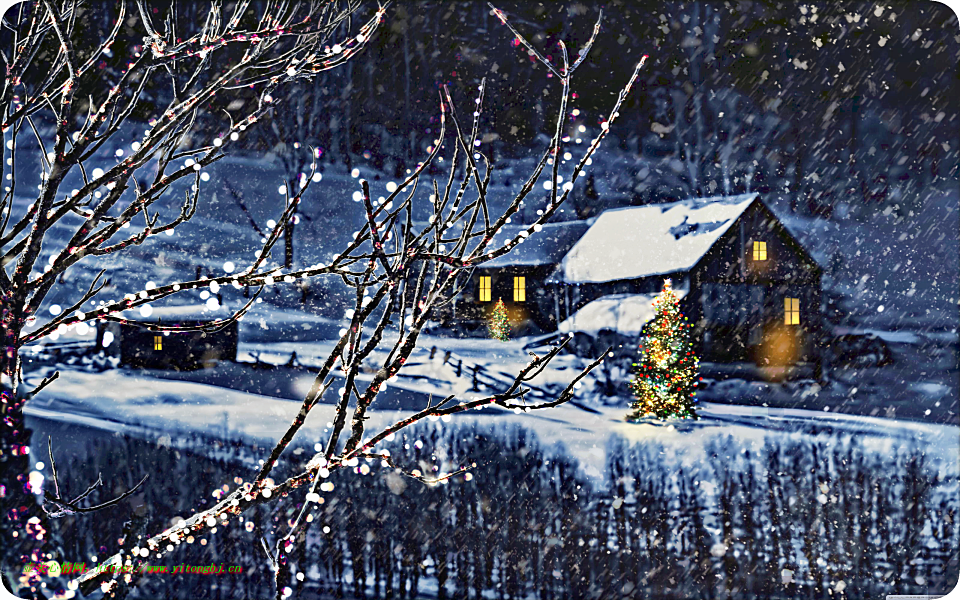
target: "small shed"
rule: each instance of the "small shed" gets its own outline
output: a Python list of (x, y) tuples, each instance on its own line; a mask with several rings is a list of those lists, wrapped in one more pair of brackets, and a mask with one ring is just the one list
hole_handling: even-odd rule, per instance
[(193, 370), (215, 365), (218, 361), (236, 361), (238, 344), (238, 323), (233, 321), (218, 331), (213, 332), (199, 330), (162, 332), (149, 329), (144, 324), (195, 326), (213, 326), (216, 321), (228, 318), (230, 314), (225, 309), (211, 310), (203, 305), (155, 307), (149, 317), (142, 317), (138, 311), (125, 311), (121, 316), (131, 322), (125, 323), (107, 323), (106, 328), (119, 343), (120, 364), (133, 367), (156, 369)]
[[(488, 314), (499, 298), (506, 305), (511, 325), (515, 332), (532, 330), (551, 331), (556, 330), (556, 299), (546, 284), (546, 279), (558, 263), (590, 226), (585, 220), (546, 224), (508, 253), (477, 267), (463, 292), (451, 304), (449, 310), (440, 320), (460, 326), (479, 327), (485, 323)], [(489, 248), (497, 248), (528, 229), (529, 225), (506, 225), (494, 239)]]

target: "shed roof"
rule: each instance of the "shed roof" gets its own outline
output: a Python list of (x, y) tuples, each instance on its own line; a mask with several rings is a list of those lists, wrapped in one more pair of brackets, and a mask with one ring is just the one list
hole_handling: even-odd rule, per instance
[[(589, 228), (591, 223), (584, 221), (569, 221), (571, 222), (549, 223), (542, 226), (542, 230), (533, 234), (509, 252), (480, 266), (482, 267), (539, 266), (557, 264)], [(529, 228), (529, 225), (505, 225), (490, 247), (496, 248)]]
[(666, 204), (659, 204), (608, 210), (602, 213), (562, 260), (549, 280), (570, 283), (605, 282), (687, 271), (693, 267), (758, 197), (755, 193), (734, 196), (692, 199)]
[(131, 320), (155, 323), (158, 319), (163, 322), (176, 321), (206, 322), (231, 317), (234, 311), (227, 311), (222, 308), (216, 309), (210, 309), (206, 304), (193, 304), (189, 305), (177, 305), (157, 307), (152, 307), (149, 316), (144, 316), (142, 312), (136, 308), (120, 312), (121, 317)]

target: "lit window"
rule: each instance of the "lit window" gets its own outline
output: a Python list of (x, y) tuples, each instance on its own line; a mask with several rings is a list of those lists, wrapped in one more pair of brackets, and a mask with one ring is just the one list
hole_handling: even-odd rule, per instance
[(514, 287), (513, 298), (514, 302), (524, 302), (526, 294), (525, 293), (525, 277), (521, 276), (516, 276), (518, 277), (514, 277)]
[(753, 241), (753, 261), (767, 261), (767, 253), (766, 242), (762, 241)]
[(480, 276), (479, 300), (482, 302), (487, 302), (491, 301), (491, 282), (492, 278), (489, 276)]
[(162, 341), (163, 337), (160, 335), (155, 335), (154, 338), (154, 351), (158, 351), (162, 350)]
[(788, 325), (796, 325), (800, 324), (800, 303), (798, 298), (785, 298), (784, 311), (785, 309), (784, 319), (784, 323)]

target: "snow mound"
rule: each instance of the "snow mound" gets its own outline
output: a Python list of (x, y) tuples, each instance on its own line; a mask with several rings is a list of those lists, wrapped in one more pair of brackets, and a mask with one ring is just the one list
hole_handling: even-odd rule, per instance
[[(639, 335), (644, 324), (653, 319), (655, 314), (653, 303), (657, 293), (645, 294), (616, 294), (602, 297), (589, 303), (559, 325), (560, 333), (579, 332), (588, 333), (595, 336), (602, 329), (613, 330), (625, 335)], [(686, 295), (686, 290), (675, 289), (674, 293), (680, 298)]]

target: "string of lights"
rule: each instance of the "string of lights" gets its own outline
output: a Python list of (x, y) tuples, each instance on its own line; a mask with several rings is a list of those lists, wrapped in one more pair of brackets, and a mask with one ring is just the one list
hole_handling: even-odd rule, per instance
[(488, 323), (488, 330), (492, 338), (504, 342), (509, 341), (510, 327), (506, 306), (499, 298), (490, 315)]
[(662, 420), (669, 418), (697, 418), (695, 389), (699, 371), (699, 360), (693, 349), (690, 332), (691, 326), (680, 310), (679, 299), (673, 290), (671, 281), (667, 279), (661, 292), (653, 302), (655, 317), (645, 328), (645, 334), (640, 346), (640, 359), (635, 365), (634, 378), (629, 385), (635, 397), (628, 419), (633, 421), (652, 416)]

